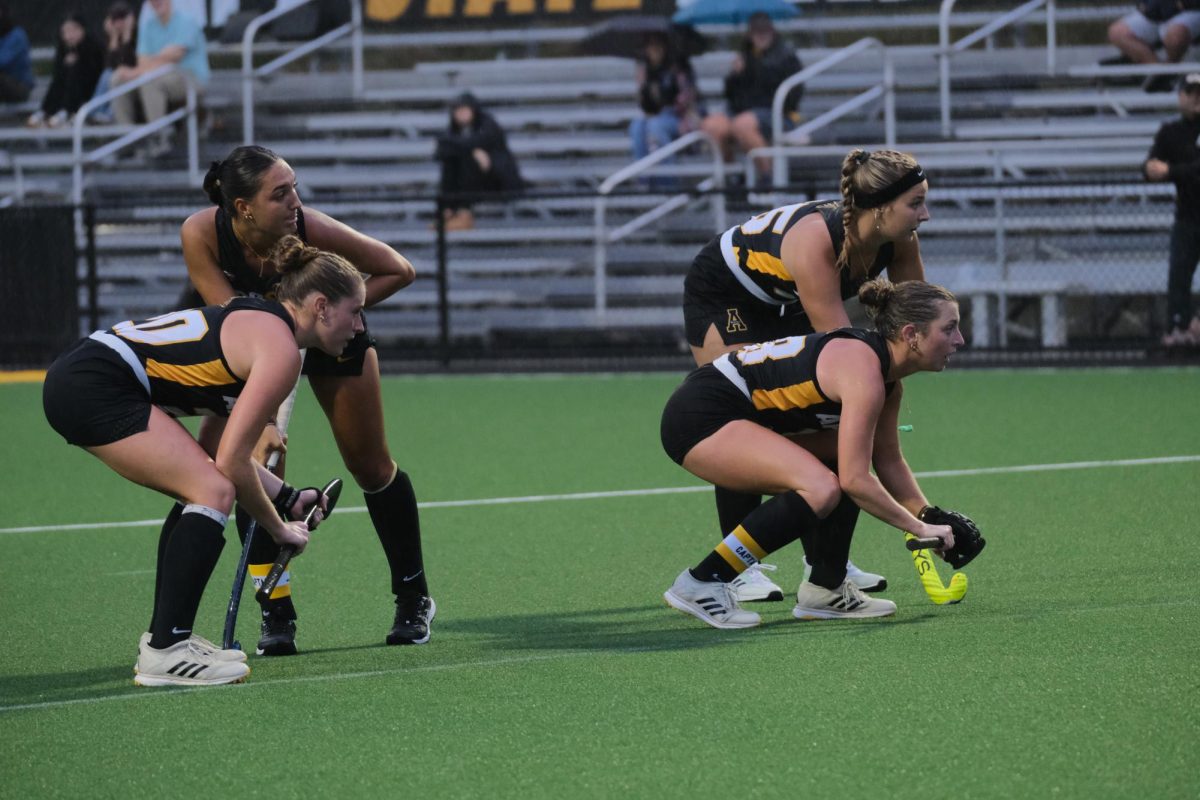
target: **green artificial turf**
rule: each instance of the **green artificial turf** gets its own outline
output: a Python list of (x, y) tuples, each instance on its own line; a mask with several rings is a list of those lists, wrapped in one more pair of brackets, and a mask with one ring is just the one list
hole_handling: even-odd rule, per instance
[[(747, 631), (714, 631), (662, 604), (661, 592), (716, 542), (711, 492), (665, 457), (658, 442), (659, 411), (680, 375), (386, 378), (384, 392), (391, 449), (421, 498), (426, 567), (439, 610), (429, 646), (383, 647), (392, 616), (386, 566), (357, 488), (349, 484), (337, 512), (293, 566), (301, 656), (251, 660), (253, 674), (243, 686), (187, 690), (144, 689), (130, 684), (137, 639), (149, 617), (157, 527), (170, 502), (122, 480), (51, 432), (42, 419), (37, 384), (0, 385), (4, 515), (0, 531), (0, 797), (258, 796), (569, 797), (1196, 797), (1200, 721), (1197, 515), (1200, 509), (1200, 370), (961, 371), (906, 381), (904, 451), (931, 501), (972, 515), (989, 540), (961, 605), (937, 608), (925, 598), (897, 531), (864, 517), (855, 538), (854, 562), (887, 575), (898, 614), (883, 620), (796, 623), (789, 602), (755, 605), (766, 624)], [(301, 486), (345, 473), (319, 409), (304, 387), (293, 420), (288, 479)], [(218, 640), (238, 549), (233, 530), (201, 609), (197, 631)], [(772, 557), (776, 580), (790, 592), (801, 578), (801, 553), (797, 544)], [(248, 592), (238, 632), (248, 647), (256, 640), (255, 606)]]

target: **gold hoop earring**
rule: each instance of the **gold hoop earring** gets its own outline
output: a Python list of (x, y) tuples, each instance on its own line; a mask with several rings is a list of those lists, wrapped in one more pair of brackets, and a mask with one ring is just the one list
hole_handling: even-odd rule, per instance
[(919, 353), (919, 346), (916, 340), (912, 340), (910, 343), (910, 351), (914, 353)]

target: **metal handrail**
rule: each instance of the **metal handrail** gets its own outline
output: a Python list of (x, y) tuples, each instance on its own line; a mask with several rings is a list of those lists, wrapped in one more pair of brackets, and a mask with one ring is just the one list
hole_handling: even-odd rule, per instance
[(350, 21), (312, 40), (297, 46), (256, 69), (253, 64), (253, 41), (259, 30), (265, 25), (315, 0), (300, 0), (285, 8), (277, 8), (254, 18), (247, 26), (243, 34), (242, 47), (243, 144), (252, 144), (254, 139), (254, 118), (253, 83), (255, 78), (266, 76), (291, 63), (349, 34), (352, 41), (352, 96), (359, 99), (363, 94), (364, 81), (363, 66), (363, 49), (362, 0), (350, 0), (351, 14)]
[(1047, 73), (1054, 76), (1056, 69), (1056, 0), (1032, 0), (1000, 16), (954, 43), (950, 43), (950, 19), (953, 8), (957, 0), (943, 0), (939, 15), (939, 93), (941, 113), (942, 135), (948, 138), (952, 135), (950, 108), (950, 60), (953, 55), (968, 48), (1014, 22), (1025, 17), (1044, 6), (1046, 10), (1046, 25)]
[(196, 112), (198, 104), (196, 91), (193, 81), (187, 79), (185, 105), (157, 119), (144, 124), (104, 144), (87, 154), (83, 153), (83, 130), (87, 117), (97, 108), (120, 96), (128, 93), (181, 68), (176, 64), (167, 64), (156, 68), (101, 95), (91, 98), (77, 110), (73, 123), (72, 148), (72, 201), (77, 205), (82, 204), (84, 163), (93, 164), (113, 154), (127, 146), (171, 125), (180, 119), (187, 117), (188, 176), (192, 182), (199, 183), (200, 177), (198, 166), (198, 142)]
[[(688, 193), (680, 193), (611, 232), (607, 230), (606, 215), (609, 195), (620, 185), (642, 174), (659, 163), (696, 143), (704, 143), (712, 153), (712, 175), (698, 186), (703, 190), (724, 188), (724, 159), (718, 142), (703, 131), (692, 131), (619, 170), (603, 181), (597, 190), (594, 214), (595, 233), (594, 246), (594, 275), (595, 309), (598, 316), (604, 316), (607, 306), (606, 277), (607, 247), (609, 243), (618, 241), (685, 204), (691, 199)], [(725, 198), (723, 193), (713, 194), (714, 231), (719, 233), (726, 228)]]
[[(785, 79), (776, 90), (772, 105), (772, 142), (779, 143), (784, 141), (783, 124), (783, 106), (787, 96), (792, 88), (803, 83), (835, 66), (872, 48), (878, 48), (882, 51), (883, 67), (883, 77), (881, 83), (844, 102), (788, 133), (786, 138), (793, 138), (810, 133), (883, 96), (884, 100), (885, 138), (888, 145), (894, 145), (896, 134), (894, 84), (894, 67), (889, 51), (879, 40), (872, 37), (865, 37)], [(772, 180), (777, 186), (787, 182), (787, 169), (785, 160), (777, 156), (773, 160)], [(752, 171), (748, 173), (752, 186), (753, 178)]]

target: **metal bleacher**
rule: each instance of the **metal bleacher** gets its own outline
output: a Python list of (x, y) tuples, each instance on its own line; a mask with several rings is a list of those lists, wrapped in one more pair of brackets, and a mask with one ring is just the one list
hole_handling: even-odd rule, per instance
[[(433, 137), (446, 125), (446, 100), (467, 89), (475, 93), (504, 126), (531, 190), (522, 199), (478, 205), (476, 229), (448, 234), (449, 331), (453, 341), (485, 347), (545, 338), (549, 331), (585, 344), (642, 342), (682, 352), (681, 278), (696, 251), (716, 232), (709, 196), (697, 194), (655, 223), (637, 229), (605, 249), (603, 306), (596, 297), (596, 188), (630, 161), (626, 128), (635, 115), (632, 62), (608, 57), (511, 57), (497, 45), (497, 57), (464, 60), (448, 45), (446, 59), (366, 72), (363, 96), (350, 95), (344, 71), (310, 66), (273, 75), (255, 90), (256, 141), (281, 153), (296, 169), (304, 201), (399, 249), (418, 267), (418, 281), (371, 312), (372, 330), (386, 342), (432, 342), (439, 328), (436, 234), (431, 228), (437, 179)], [(954, 134), (944, 138), (938, 121), (937, 45), (918, 42), (887, 47), (896, 74), (896, 148), (915, 153), (931, 174), (933, 219), (922, 229), (922, 252), (930, 275), (964, 295), (975, 345), (1006, 346), (1017, 340), (1058, 348), (1075, 341), (1075, 297), (1157, 295), (1165, 290), (1165, 266), (1147, 260), (1146, 253), (1165, 253), (1171, 206), (1170, 187), (1146, 185), (1138, 174), (1152, 135), (1174, 106), (1170, 98), (1067, 73), (1071, 67), (1095, 63), (1113, 51), (1101, 45), (1059, 45), (1060, 71), (1048, 76), (1037, 47), (1000, 43), (965, 51), (954, 61)], [(174, 301), (185, 279), (178, 233), (181, 219), (208, 202), (176, 156), (163, 161), (117, 160), (88, 170), (87, 198), (97, 206), (96, 244), (101, 324), (162, 311)], [(876, 103), (815, 133), (810, 144), (789, 156), (790, 194), (744, 192), (730, 196), (728, 218), (731, 224), (775, 202), (794, 202), (800, 196), (835, 196), (840, 159), (851, 146), (884, 146), (882, 110)], [(65, 135), (0, 128), (0, 202), (56, 200), (66, 196), (70, 169)], [(240, 73), (217, 63), (208, 96), (214, 110), (199, 154), (203, 165), (240, 143)], [(801, 111), (811, 119), (879, 80), (879, 56), (874, 52), (808, 83)], [(799, 49), (806, 65), (838, 50), (825, 41), (851, 30), (881, 37), (928, 22), (928, 11), (906, 13), (902, 4), (869, 4), (876, 25), (847, 13), (844, 27), (817, 25), (821, 46)], [(719, 106), (720, 84), (733, 53), (723, 45), (693, 61), (710, 108)], [(606, 198), (609, 227), (630, 223), (668, 197), (634, 191)], [(673, 171), (687, 188), (712, 171), (701, 152), (684, 152)], [(998, 190), (995, 180), (1036, 182), (1039, 191)], [(1119, 214), (1096, 213), (1103, 198), (1122, 207)], [(103, 140), (121, 132), (97, 126), (87, 134)], [(1103, 335), (1090, 323), (1080, 336)]]

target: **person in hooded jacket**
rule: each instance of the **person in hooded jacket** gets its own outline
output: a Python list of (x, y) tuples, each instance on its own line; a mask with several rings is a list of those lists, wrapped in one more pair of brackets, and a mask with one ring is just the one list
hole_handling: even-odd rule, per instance
[(450, 196), (443, 212), (446, 230), (466, 230), (474, 227), (473, 204), (483, 192), (516, 192), (524, 186), (515, 157), (509, 150), (505, 133), (493, 116), (482, 109), (477, 99), (471, 93), (464, 93), (455, 100), (450, 107), (448, 128), (438, 136), (435, 157), (441, 164), (440, 194)]

